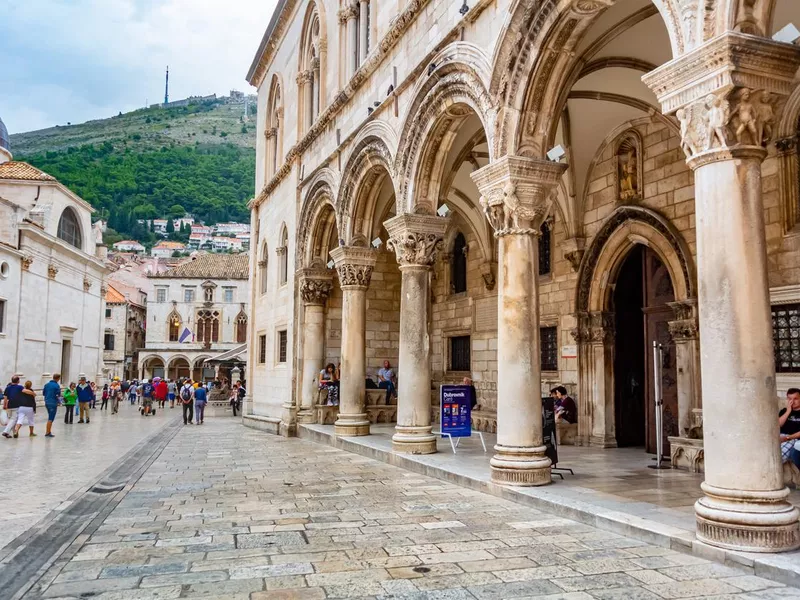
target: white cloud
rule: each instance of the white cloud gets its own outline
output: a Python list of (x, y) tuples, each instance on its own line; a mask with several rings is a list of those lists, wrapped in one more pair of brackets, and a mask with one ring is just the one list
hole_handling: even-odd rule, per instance
[(227, 94), (230, 89), (250, 90), (245, 76), (276, 4), (276, 0), (29, 0), (24, 2), (0, 1), (4, 15), (0, 23), (0, 55), (8, 59), (0, 70), (0, 114), (11, 132), (15, 132), (109, 116), (162, 100), (164, 92), (164, 68), (170, 66), (170, 99), (179, 99), (190, 95)]

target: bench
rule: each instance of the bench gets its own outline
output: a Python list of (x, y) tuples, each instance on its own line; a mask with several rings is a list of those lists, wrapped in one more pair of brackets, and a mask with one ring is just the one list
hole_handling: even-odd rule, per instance
[[(392, 397), (387, 405), (386, 398), (386, 390), (382, 389), (367, 389), (365, 397), (365, 410), (371, 423), (395, 423), (397, 418), (397, 400), (395, 396)], [(330, 406), (326, 404), (327, 400), (327, 390), (320, 390), (318, 397), (318, 401), (314, 408), (316, 417), (316, 423), (330, 425), (334, 424), (338, 416), (340, 406)]]

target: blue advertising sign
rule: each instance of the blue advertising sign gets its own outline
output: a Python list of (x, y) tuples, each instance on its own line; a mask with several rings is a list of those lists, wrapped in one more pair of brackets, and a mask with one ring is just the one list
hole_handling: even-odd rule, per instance
[(453, 437), (471, 437), (471, 419), (472, 387), (463, 385), (440, 385), (440, 421), (442, 434), (446, 433)]

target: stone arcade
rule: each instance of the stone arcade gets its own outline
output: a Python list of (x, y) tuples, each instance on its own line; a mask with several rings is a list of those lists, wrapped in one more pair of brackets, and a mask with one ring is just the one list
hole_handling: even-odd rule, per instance
[[(459, 2), (348, 0), (280, 0), (247, 77), (259, 89), (257, 195), (252, 204), (250, 360), (245, 423), (289, 435), (318, 416), (317, 375), (326, 362), (341, 363), (340, 405), (334, 428), (338, 435), (369, 435), (377, 400), (363, 384), (388, 359), (399, 374), (394, 451), (435, 453), (432, 417), (438, 385), (473, 378), (481, 404), (472, 417), (476, 427), (497, 433), (491, 479), (508, 485), (543, 485), (551, 481), (541, 433), (541, 396), (552, 384), (564, 382), (577, 399), (579, 414), (575, 443), (598, 449), (633, 445), (655, 453), (653, 341), (664, 344), (665, 443), (677, 459), (705, 472), (704, 495), (696, 505), (698, 539), (720, 547), (766, 552), (800, 547), (799, 515), (783, 483), (776, 420), (780, 393), (800, 380), (800, 192), (798, 184), (799, 48), (770, 37), (800, 15), (794, 0), (473, 0), (462, 15)], [(560, 145), (566, 154), (559, 163), (547, 159), (548, 150)]]

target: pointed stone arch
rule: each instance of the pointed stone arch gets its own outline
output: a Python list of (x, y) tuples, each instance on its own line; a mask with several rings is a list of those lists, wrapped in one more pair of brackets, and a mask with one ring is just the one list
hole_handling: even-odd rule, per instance
[(329, 179), (325, 177), (320, 177), (311, 185), (304, 201), (299, 221), (297, 248), (296, 251), (298, 268), (308, 268), (321, 260), (323, 264), (328, 261), (327, 257), (321, 255), (318, 249), (324, 236), (322, 229), (330, 231), (331, 225), (337, 232), (341, 230), (337, 219), (334, 190)]

